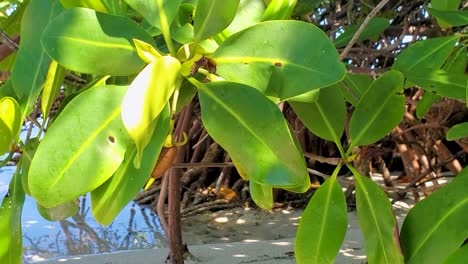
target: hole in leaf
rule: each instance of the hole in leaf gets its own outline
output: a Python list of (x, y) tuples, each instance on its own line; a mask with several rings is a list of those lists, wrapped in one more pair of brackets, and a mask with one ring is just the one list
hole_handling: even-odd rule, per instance
[(115, 137), (111, 135), (109, 135), (108, 138), (107, 138), (110, 143), (115, 143)]

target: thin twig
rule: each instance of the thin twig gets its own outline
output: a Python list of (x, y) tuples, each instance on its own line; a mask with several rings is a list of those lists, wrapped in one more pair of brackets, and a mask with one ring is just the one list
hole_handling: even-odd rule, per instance
[(371, 19), (390, 1), (388, 0), (382, 0), (367, 16), (356, 32), (351, 40), (340, 55), (340, 60), (343, 60), (346, 56), (352, 47), (356, 42), (364, 30)]

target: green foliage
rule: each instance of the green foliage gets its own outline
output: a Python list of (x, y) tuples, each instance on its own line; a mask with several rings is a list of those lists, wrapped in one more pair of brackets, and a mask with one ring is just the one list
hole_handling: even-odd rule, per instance
[(4, 153), (10, 150), (11, 145), (16, 138), (20, 130), (21, 120), (21, 116), (19, 107), (18, 103), (14, 98), (8, 97), (4, 97), (0, 99), (0, 153)]
[[(382, 33), (390, 24), (388, 19), (380, 17), (376, 17), (371, 19), (360, 36), (358, 40), (364, 40), (378, 35)], [(339, 35), (336, 39), (334, 43), (337, 48), (341, 48), (346, 46), (358, 29), (360, 25), (354, 25), (345, 29), (344, 32)]]

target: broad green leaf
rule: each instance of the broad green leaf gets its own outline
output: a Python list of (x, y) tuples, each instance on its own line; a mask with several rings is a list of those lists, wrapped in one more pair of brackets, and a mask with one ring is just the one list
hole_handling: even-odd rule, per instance
[(95, 10), (101, 12), (106, 13), (107, 11), (106, 7), (104, 5), (101, 0), (60, 0), (60, 1), (65, 8), (82, 7), (83, 7)]
[(304, 125), (313, 133), (321, 138), (336, 142), (338, 145), (344, 129), (346, 113), (345, 104), (344, 100), (339, 89), (339, 85), (332, 85), (334, 86), (319, 89), (312, 91), (314, 94), (314, 99), (307, 103), (303, 102), (297, 102), (289, 101), (289, 103)]
[(345, 79), (341, 82), (342, 88), (342, 92), (344, 96), (348, 102), (355, 106), (358, 104), (359, 100), (362, 96), (367, 90), (369, 88), (373, 81), (368, 75), (358, 74), (346, 73)]
[(468, 122), (464, 122), (456, 125), (450, 128), (448, 132), (447, 133), (447, 137), (446, 135), (447, 140), (454, 140), (466, 137), (468, 137)]
[(181, 0), (125, 0), (126, 3), (136, 11), (142, 15), (150, 24), (159, 29), (164, 30), (164, 28), (168, 29), (176, 17), (177, 16)]
[(362, 176), (353, 168), (349, 166), (354, 175), (356, 183), (356, 203), (359, 222), (364, 238), (365, 249), (368, 263), (376, 263), (381, 264), (385, 263), (392, 264), (403, 263), (403, 256), (399, 245), (398, 236), (398, 229), (396, 219), (392, 212), (392, 208), (389, 199), (383, 190), (375, 183), (367, 177)]
[(468, 231), (468, 222), (466, 218), (468, 210), (468, 198), (467, 194), (468, 184), (468, 168), (465, 168), (447, 185), (416, 204), (409, 212), (403, 224), (401, 231), (401, 243), (407, 264), (420, 263), (441, 263), (461, 246), (467, 237)]
[(41, 43), (49, 56), (65, 67), (78, 72), (107, 75), (130, 75), (138, 72), (143, 68), (144, 63), (139, 57), (133, 43), (133, 38), (138, 39), (147, 43), (153, 43), (152, 38), (140, 27), (133, 21), (125, 17), (108, 15), (84, 8), (72, 8), (64, 11), (52, 21), (45, 29), (42, 35)]
[(135, 160), (135, 164), (138, 169), (142, 157), (143, 151), (151, 138), (156, 125), (156, 119), (167, 103), (174, 91), (180, 84), (180, 76), (179, 76), (181, 65), (179, 61), (173, 57), (167, 56), (162, 56), (146, 66), (138, 75), (131, 84), (122, 102), (122, 119), (125, 127), (137, 148), (137, 155)]
[(22, 123), (20, 109), (18, 102), (14, 98), (10, 97), (4, 97), (0, 99), (0, 154), (7, 152), (10, 148), (12, 144), (16, 139), (17, 135), (19, 134)]
[(456, 48), (458, 49), (452, 53), (449, 57), (446, 62), (443, 66), (442, 69), (455, 74), (465, 74), (465, 71), (467, 66), (468, 56), (466, 51), (466, 47), (462, 46)]
[[(339, 60), (337, 51), (323, 31), (313, 25), (297, 21), (268, 21), (257, 24), (233, 35), (224, 42), (212, 56), (217, 64), (217, 73), (226, 80), (245, 84), (254, 87), (266, 95), (286, 99), (303, 94), (312, 90), (328, 86), (341, 80), (345, 74), (345, 67)], [(297, 36), (301, 36), (301, 41), (297, 41)], [(315, 43), (311, 47), (310, 43)]]
[[(458, 10), (461, 0), (431, 0), (431, 4), (434, 9), (444, 11), (453, 11)], [(441, 28), (449, 28), (451, 23), (447, 23), (443, 18), (437, 18), (437, 21)]]
[(194, 19), (194, 42), (197, 43), (203, 40), (215, 35), (219, 33), (229, 26), (229, 25), (233, 20), (236, 14), (236, 11), (239, 4), (239, 0), (198, 0), (198, 4), (196, 8)]
[(439, 10), (427, 7), (428, 8), (426, 8), (429, 13), (434, 16), (439, 20), (441, 20), (447, 23), (452, 26), (463, 26), (468, 24), (468, 10), (452, 11), (447, 11)]
[(341, 187), (336, 178), (340, 167), (337, 167), (332, 175), (313, 195), (302, 215), (298, 228), (295, 243), (295, 253), (297, 264), (322, 263), (333, 263), (343, 241), (347, 230), (347, 207), (345, 198)]
[(120, 111), (120, 105), (124, 95), (127, 90), (127, 86), (102, 86), (89, 89), (75, 97), (65, 108), (49, 128), (37, 150), (32, 160), (29, 172), (29, 186), (31, 194), (39, 204), (45, 207), (53, 207), (76, 198), (96, 188), (110, 178), (123, 161), (125, 152), (131, 141), (126, 132), (121, 120)]
[(310, 187), (310, 181), (307, 173), (304, 159), (296, 144), (295, 140), (281, 112), (275, 104), (253, 88), (239, 83), (221, 82), (207, 83), (199, 89), (199, 94), (203, 124), (208, 132), (230, 155), (252, 180), (259, 184), (277, 188), (290, 188), (298, 192), (304, 192)]
[(388, 133), (402, 120), (405, 110), (405, 98), (402, 93), (403, 87), (403, 76), (400, 72), (394, 71), (389, 71), (374, 81), (361, 98), (351, 118), (349, 128), (351, 143), (350, 150), (354, 146), (366, 145), (376, 142)]
[(263, 14), (265, 10), (265, 3), (261, 0), (240, 0), (235, 16), (233, 20), (225, 30), (218, 35), (222, 35), (223, 40), (235, 33), (236, 33), (246, 28), (254, 25), (262, 21)]
[(105, 7), (108, 13), (113, 15), (126, 16), (128, 7), (124, 0), (100, 0)]
[(282, 20), (289, 19), (296, 5), (297, 0), (271, 0), (267, 7), (263, 16), (263, 21), (274, 20)]
[(405, 76), (408, 80), (417, 85), (428, 91), (433, 91), (438, 95), (450, 98), (457, 99), (465, 99), (466, 93), (466, 84), (468, 81), (468, 75), (464, 74), (448, 72), (444, 70), (427, 70), (425, 71), (419, 71), (410, 73)]
[(416, 114), (417, 118), (422, 118), (429, 110), (433, 103), (438, 101), (442, 98), (434, 92), (426, 91), (419, 101), (418, 102), (416, 108)]
[(12, 71), (11, 78), (13, 87), (18, 97), (23, 117), (29, 114), (32, 110), (40, 93), (48, 69), (51, 61), (43, 49), (40, 41), (42, 33), (51, 20), (64, 9), (58, 1), (48, 0), (43, 1), (33, 1), (27, 6), (23, 16), (21, 30), (21, 41), (14, 67)]
[(454, 48), (457, 41), (459, 40), (460, 36), (454, 35), (445, 37), (433, 38), (419, 41), (411, 45), (402, 51), (397, 57), (395, 62), (392, 67), (393, 70), (397, 70), (403, 72), (405, 75), (420, 71), (425, 71), (428, 69), (435, 70), (440, 69)]
[[(389, 20), (387, 18), (379, 17), (373, 17), (369, 22), (357, 40), (363, 41), (362, 40), (368, 39), (374, 36), (377, 36), (383, 32), (390, 24)], [(345, 47), (352, 38), (361, 25), (356, 23), (356, 25), (350, 26), (345, 29), (344, 32), (339, 35), (334, 42), (334, 44), (337, 48), (341, 48)]]
[(51, 61), (45, 82), (43, 88), (41, 99), (41, 109), (44, 117), (48, 117), (51, 108), (60, 90), (63, 81), (65, 76), (65, 70), (62, 66), (58, 65), (56, 61)]
[(468, 263), (468, 245), (465, 245), (461, 247), (449, 256), (443, 263), (446, 264), (455, 264)]
[(21, 178), (17, 171), (11, 180), (9, 190), (3, 199), (0, 209), (0, 263), (17, 264), (22, 264), (22, 239), (21, 216), (25, 195), (21, 186)]
[(28, 195), (30, 195), (29, 184), (29, 170), (32, 159), (33, 158), (39, 144), (39, 139), (37, 138), (32, 138), (27, 141), (22, 149), (21, 170), (21, 177), (22, 185), (24, 192)]
[(47, 208), (39, 204), (37, 204), (37, 209), (40, 215), (45, 219), (49, 221), (52, 221), (63, 220), (69, 217), (74, 215), (78, 212), (79, 208), (78, 204), (77, 206), (78, 201), (74, 200), (74, 201), (65, 202), (65, 203), (55, 206), (51, 208)]
[(165, 139), (168, 133), (169, 123), (169, 109), (167, 106), (158, 118), (156, 128), (150, 141), (143, 153), (141, 167), (138, 169), (133, 166), (133, 160), (137, 153), (135, 146), (131, 146), (127, 151), (123, 162), (111, 178), (96, 189), (91, 192), (91, 199), (93, 215), (97, 221), (103, 225), (109, 225), (118, 214), (135, 196), (149, 178), (158, 158)]
[(271, 186), (260, 184), (254, 181), (255, 180), (250, 180), (249, 183), (249, 189), (252, 200), (254, 201), (257, 206), (266, 210), (271, 210), (273, 207), (273, 189)]
[(302, 16), (307, 14), (311, 12), (314, 8), (320, 4), (321, 3), (326, 1), (324, 0), (297, 0), (297, 3), (293, 12), (293, 16), (295, 17), (298, 16)]
[(191, 102), (195, 95), (196, 95), (197, 91), (196, 87), (191, 83), (187, 80), (185, 78), (182, 82), (179, 92), (179, 96), (177, 102), (176, 109), (176, 113), (178, 113), (187, 105)]
[(161, 57), (161, 54), (151, 45), (142, 41), (135, 39), (133, 39), (137, 52), (140, 58), (146, 63), (150, 63), (157, 59)]

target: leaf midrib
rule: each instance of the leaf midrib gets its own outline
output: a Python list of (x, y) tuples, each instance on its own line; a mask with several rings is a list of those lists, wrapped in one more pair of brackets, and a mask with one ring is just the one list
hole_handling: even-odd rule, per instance
[(123, 44), (104, 42), (100, 42), (87, 39), (68, 36), (55, 36), (51, 35), (46, 37), (49, 39), (61, 39), (73, 41), (80, 43), (87, 44), (88, 46), (92, 46), (108, 48), (115, 48), (133, 51), (133, 47), (129, 44)]

